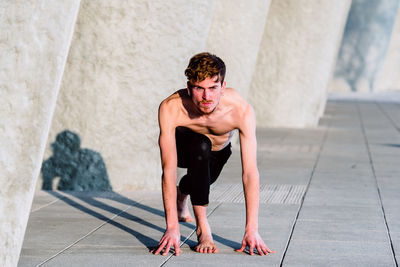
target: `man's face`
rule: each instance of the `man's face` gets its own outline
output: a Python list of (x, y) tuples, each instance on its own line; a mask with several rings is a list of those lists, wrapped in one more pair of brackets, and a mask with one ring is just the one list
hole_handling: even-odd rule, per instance
[[(217, 106), (220, 100), (220, 98), (225, 89), (226, 82), (221, 83), (218, 79), (218, 76), (215, 76), (211, 78), (207, 78), (200, 82), (196, 82), (192, 84), (188, 83), (188, 92), (191, 97), (193, 102), (199, 111), (204, 114), (209, 114), (213, 112)], [(191, 90), (189, 88), (191, 85)]]

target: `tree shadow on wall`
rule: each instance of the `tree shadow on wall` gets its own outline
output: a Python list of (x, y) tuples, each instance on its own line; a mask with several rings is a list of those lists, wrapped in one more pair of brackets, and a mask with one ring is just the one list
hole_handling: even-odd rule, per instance
[(64, 130), (56, 136), (56, 140), (51, 145), (53, 155), (43, 162), (41, 171), (43, 180), (42, 187), (43, 190), (52, 190), (53, 186), (53, 180), (57, 177), (61, 177), (56, 188), (63, 191), (110, 191), (112, 190), (104, 161), (99, 153), (90, 149), (84, 149), (80, 147), (81, 143), (80, 138), (77, 134), (68, 130)]
[(344, 32), (335, 68), (335, 77), (344, 79), (351, 88), (352, 91), (358, 91), (359, 82), (363, 79), (368, 81), (369, 90), (373, 91), (375, 81), (378, 73), (384, 61), (390, 41), (392, 32), (397, 14), (399, 4), (399, 0), (375, 1), (353, 0), (352, 2)]

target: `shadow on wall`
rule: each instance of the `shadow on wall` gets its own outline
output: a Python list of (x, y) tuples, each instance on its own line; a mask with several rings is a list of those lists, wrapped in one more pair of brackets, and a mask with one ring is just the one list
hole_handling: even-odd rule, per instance
[(112, 191), (104, 160), (98, 152), (88, 149), (84, 149), (80, 148), (80, 137), (75, 133), (68, 130), (64, 130), (56, 136), (55, 142), (51, 144), (53, 155), (43, 162), (41, 171), (43, 180), (42, 187), (43, 190), (52, 190), (53, 186), (53, 181), (56, 177), (60, 177), (57, 187), (58, 190), (69, 191)]
[(340, 78), (347, 82), (352, 91), (372, 91), (377, 74), (384, 61), (389, 44), (400, 0), (368, 1), (370, 0), (353, 0), (345, 29), (335, 69), (335, 78)]

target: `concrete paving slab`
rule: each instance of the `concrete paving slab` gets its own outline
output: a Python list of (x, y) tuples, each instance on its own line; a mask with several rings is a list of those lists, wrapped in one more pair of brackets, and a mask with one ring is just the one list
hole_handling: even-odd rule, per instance
[(31, 208), (31, 212), (35, 212), (56, 202), (60, 199), (56, 197), (49, 194), (44, 191), (40, 191), (36, 194), (35, 195), (35, 200), (32, 204)]
[(226, 254), (228, 253), (221, 253), (209, 255), (198, 254), (198, 253), (193, 254), (185, 253), (186, 251), (178, 257), (173, 257), (169, 260), (165, 266), (188, 266), (189, 263), (191, 267), (192, 266), (279, 266), (280, 259), (277, 254), (270, 254), (266, 256), (262, 256), (256, 255), (251, 256), (246, 253), (237, 253), (237, 252)]
[(32, 214), (30, 217), (30, 223), (28, 226), (25, 238), (24, 246), (37, 248), (41, 247), (45, 248), (48, 247), (50, 240), (54, 249), (57, 246), (63, 247), (73, 242), (83, 235), (89, 232), (111, 218), (111, 213), (107, 216), (94, 211), (89, 208), (82, 206), (77, 206), (80, 208), (89, 212), (90, 213), (83, 213), (71, 207), (67, 207), (64, 205), (58, 205), (54, 204), (54, 209), (42, 210)]
[(321, 178), (319, 174), (315, 174), (312, 179), (311, 184), (313, 190), (330, 190), (337, 191), (337, 190), (345, 192), (361, 192), (361, 194), (371, 194), (371, 196), (377, 196), (377, 191), (375, 178), (371, 177), (363, 177), (363, 179), (355, 179), (353, 176), (344, 174), (345, 175), (326, 175)]
[(399, 208), (399, 207), (396, 206), (395, 208), (391, 208), (385, 207), (385, 213), (386, 219), (391, 233), (392, 232), (400, 232), (400, 213), (398, 212)]
[(21, 256), (18, 262), (18, 266), (21, 267), (29, 267), (36, 266), (43, 262), (45, 258), (46, 259), (58, 253), (60, 251), (57, 249), (52, 249), (48, 247), (44, 250), (40, 250), (35, 248), (29, 248), (23, 247), (21, 252)]
[(307, 205), (312, 205), (318, 203), (321, 205), (327, 205), (327, 206), (331, 205), (354, 206), (380, 206), (381, 204), (378, 197), (376, 193), (371, 196), (363, 192), (334, 190), (313, 189), (308, 191), (304, 203)]
[(361, 206), (352, 206), (332, 205), (328, 206), (324, 205), (310, 205), (304, 204), (299, 215), (299, 220), (327, 221), (353, 221), (356, 223), (362, 224), (366, 221), (368, 221), (376, 223), (383, 222), (383, 215), (380, 206), (369, 206), (365, 207)]
[(399, 255), (400, 251), (400, 233), (399, 231), (395, 232), (396, 231), (390, 231), (390, 235), (393, 243), (393, 247), (396, 255)]
[(398, 178), (396, 177), (400, 177), (400, 171), (399, 173), (384, 174), (384, 175), (381, 174), (377, 174), (377, 179), (379, 186), (379, 188), (383, 189), (387, 188), (395, 190), (400, 190), (400, 182)]
[(113, 266), (160, 266), (167, 256), (156, 256), (148, 252), (145, 248), (119, 247), (112, 247), (92, 246), (88, 247), (82, 246), (78, 246), (61, 254), (43, 265), (41, 266), (80, 266), (84, 267)]
[(356, 221), (321, 221), (301, 220), (297, 220), (296, 227), (292, 239), (293, 240), (309, 240), (332, 241), (352, 241), (375, 242), (389, 242), (389, 241), (386, 235), (386, 227), (383, 220), (370, 222), (369, 220), (362, 222), (360, 220)]
[(302, 267), (306, 266), (321, 267), (326, 267), (330, 266), (334, 267), (338, 266), (345, 267), (374, 267), (378, 266), (383, 267), (392, 267), (396, 266), (393, 260), (388, 257), (379, 255), (378, 256), (372, 255), (355, 255), (343, 257), (344, 256), (328, 255), (315, 255), (313, 256), (304, 256), (297, 259), (291, 258), (284, 262), (282, 266), (295, 267)]
[[(111, 222), (101, 228), (80, 242), (79, 244), (89, 246), (94, 246), (98, 244), (102, 244), (105, 246), (117, 246), (144, 247), (150, 249), (156, 247), (165, 230), (165, 221), (164, 216), (159, 216), (137, 207), (132, 207), (124, 213), (120, 215)], [(182, 242), (195, 228), (194, 223), (180, 223), (181, 238)], [(153, 205), (153, 208), (160, 209), (163, 207)], [(145, 201), (143, 204), (147, 205)]]
[(289, 247), (287, 254), (283, 263), (283, 266), (372, 266), (390, 266), (394, 267), (394, 261), (390, 249), (389, 244), (387, 243), (344, 241), (316, 241), (292, 240)]
[(260, 176), (260, 183), (271, 184), (283, 184), (302, 185), (306, 185), (308, 182), (311, 176), (312, 171), (309, 169), (289, 171), (286, 170), (285, 172), (278, 170), (274, 169), (270, 169), (268, 170), (259, 170)]

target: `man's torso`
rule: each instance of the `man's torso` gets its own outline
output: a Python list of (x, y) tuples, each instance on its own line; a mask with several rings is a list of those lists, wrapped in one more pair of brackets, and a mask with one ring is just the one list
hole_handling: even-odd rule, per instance
[(247, 104), (234, 89), (227, 88), (218, 105), (212, 113), (207, 115), (201, 114), (193, 107), (192, 101), (186, 90), (187, 89), (181, 89), (166, 99), (173, 108), (177, 110), (173, 113), (177, 115), (170, 118), (171, 122), (182, 130), (184, 130), (184, 127), (208, 137), (212, 143), (212, 150), (217, 151), (222, 149), (229, 143), (235, 129), (239, 128), (242, 118), (241, 114)]

